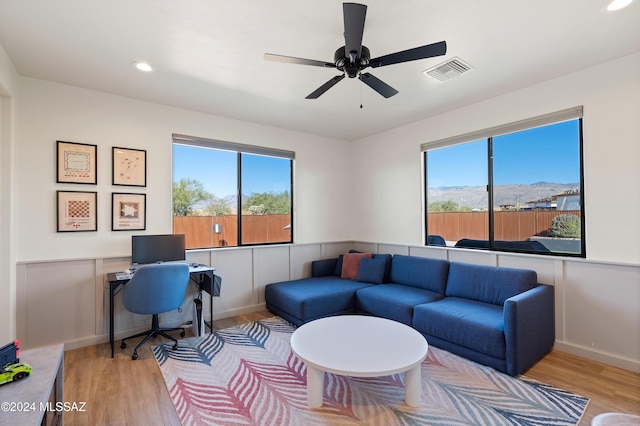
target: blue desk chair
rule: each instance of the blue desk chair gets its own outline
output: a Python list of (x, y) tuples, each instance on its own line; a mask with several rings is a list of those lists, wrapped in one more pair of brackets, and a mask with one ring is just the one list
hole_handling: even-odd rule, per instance
[(165, 333), (165, 331), (181, 330), (181, 338), (186, 334), (184, 328), (160, 328), (159, 323), (159, 314), (171, 311), (180, 307), (183, 303), (189, 279), (189, 266), (185, 263), (168, 263), (166, 264), (153, 264), (141, 266), (135, 273), (131, 279), (123, 288), (123, 302), (126, 309), (136, 314), (152, 315), (152, 324), (150, 330), (122, 339), (121, 346), (123, 350), (126, 346), (125, 340), (142, 336), (147, 336), (135, 347), (132, 357), (133, 361), (138, 358), (137, 350), (151, 338), (160, 335), (174, 341), (173, 349), (178, 349), (178, 343), (176, 339)]

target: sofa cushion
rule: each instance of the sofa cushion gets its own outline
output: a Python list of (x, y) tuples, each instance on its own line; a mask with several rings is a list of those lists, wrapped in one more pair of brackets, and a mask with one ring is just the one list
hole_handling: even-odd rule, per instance
[(506, 348), (504, 328), (503, 310), (501, 306), (472, 300), (453, 297), (447, 297), (440, 300), (419, 305), (414, 308), (414, 312), (412, 326), (421, 333), (434, 336), (447, 341), (500, 359), (506, 359)]
[(313, 277), (328, 276), (333, 275), (336, 265), (338, 258), (333, 258), (329, 259), (317, 260), (312, 262), (311, 275)]
[(391, 282), (424, 289), (444, 294), (449, 266), (449, 262), (443, 259), (425, 258), (414, 256), (398, 255), (394, 255), (391, 264), (390, 278)]
[(358, 272), (359, 267), (361, 259), (366, 258), (371, 258), (373, 254), (369, 253), (347, 253), (343, 255), (343, 262), (341, 274), (341, 278), (354, 280), (357, 278)]
[(385, 269), (383, 282), (390, 282), (390, 272), (392, 259), (392, 255), (390, 254), (373, 254), (372, 257), (374, 259), (384, 259), (385, 261)]
[(356, 295), (356, 309), (361, 312), (401, 322), (410, 326), (412, 324), (413, 310), (416, 305), (433, 301), (438, 300), (444, 297), (442, 294), (414, 287), (398, 284), (389, 283), (371, 286), (357, 290)]
[(505, 300), (537, 286), (537, 273), (532, 270), (487, 266), (455, 262), (451, 262), (446, 289), (446, 296), (465, 298), (498, 305), (503, 305)]
[(361, 258), (357, 276), (357, 281), (379, 284), (384, 282), (386, 266), (386, 260), (382, 258)]
[(304, 322), (330, 315), (353, 312), (355, 311), (355, 290), (372, 285), (372, 284), (343, 279), (333, 276), (309, 278), (269, 284), (265, 286), (265, 301), (268, 307), (273, 306)]

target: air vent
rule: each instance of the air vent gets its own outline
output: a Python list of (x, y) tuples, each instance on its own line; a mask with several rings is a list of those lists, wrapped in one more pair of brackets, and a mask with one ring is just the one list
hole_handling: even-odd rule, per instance
[(470, 65), (466, 63), (457, 57), (451, 59), (427, 70), (423, 71), (424, 74), (441, 82), (447, 81), (473, 69)]

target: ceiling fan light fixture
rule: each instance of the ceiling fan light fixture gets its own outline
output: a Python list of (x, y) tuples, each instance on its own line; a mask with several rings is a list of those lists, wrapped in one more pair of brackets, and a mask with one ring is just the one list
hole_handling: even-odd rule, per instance
[(154, 70), (154, 69), (149, 63), (140, 61), (141, 62), (136, 62), (132, 65), (138, 70), (144, 72), (150, 72)]
[(624, 8), (630, 5), (634, 0), (610, 0), (606, 7), (606, 10), (610, 12), (616, 11)]
[(343, 73), (339, 76), (335, 76), (306, 97), (306, 99), (316, 99), (340, 81), (346, 77), (357, 78), (382, 96), (388, 98), (395, 95), (398, 91), (381, 80), (367, 72), (361, 72), (369, 67), (375, 68), (446, 55), (446, 41), (441, 41), (385, 55), (371, 59), (369, 49), (362, 44), (367, 6), (363, 4), (353, 3), (344, 3), (343, 8), (345, 45), (335, 50), (333, 63), (302, 58), (266, 53), (264, 55), (265, 60), (296, 64), (316, 66), (326, 68), (334, 68)]

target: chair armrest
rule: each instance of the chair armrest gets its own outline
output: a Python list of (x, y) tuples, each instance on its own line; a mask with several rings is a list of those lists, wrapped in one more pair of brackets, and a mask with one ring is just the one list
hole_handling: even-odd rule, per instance
[(554, 286), (542, 284), (532, 289), (507, 299), (504, 304), (504, 326), (506, 346), (507, 373), (513, 376), (520, 374), (531, 366), (538, 360), (552, 349), (555, 341), (555, 311)]
[(333, 275), (337, 264), (338, 258), (334, 258), (332, 259), (326, 259), (314, 261), (312, 261), (311, 277), (315, 277), (329, 276)]

